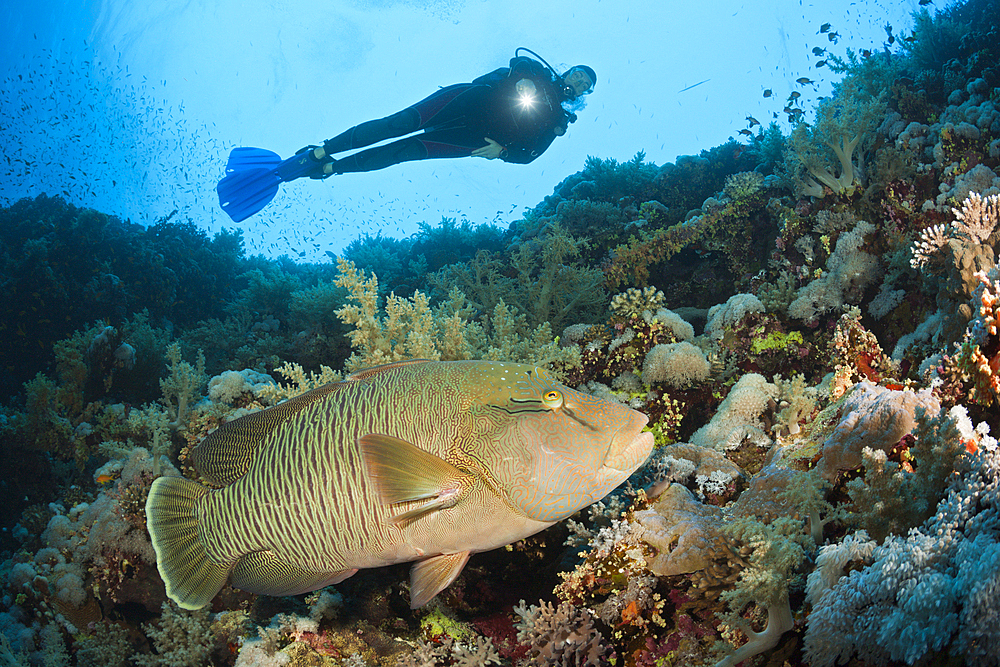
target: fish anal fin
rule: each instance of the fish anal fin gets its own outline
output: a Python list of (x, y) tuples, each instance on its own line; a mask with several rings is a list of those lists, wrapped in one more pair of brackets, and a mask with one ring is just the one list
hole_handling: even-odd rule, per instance
[(275, 596), (284, 596), (301, 594), (341, 582), (357, 572), (357, 567), (338, 571), (312, 572), (290, 563), (271, 551), (258, 551), (243, 555), (234, 566), (231, 575), (231, 582), (234, 587), (260, 594)]
[(468, 560), (470, 552), (466, 551), (450, 554), (443, 554), (425, 559), (414, 564), (411, 569), (411, 594), (410, 609), (416, 609), (425, 605), (441, 591), (448, 587), (458, 577)]
[(458, 501), (470, 475), (437, 456), (425, 451), (406, 441), (383, 434), (368, 434), (358, 439), (369, 477), (375, 482), (382, 503), (386, 505), (435, 497), (434, 507), (424, 506), (419, 513), (452, 506)]

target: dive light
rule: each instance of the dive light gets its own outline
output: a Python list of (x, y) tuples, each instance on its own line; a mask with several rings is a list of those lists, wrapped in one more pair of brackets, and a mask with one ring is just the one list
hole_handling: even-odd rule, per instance
[(522, 109), (526, 110), (531, 108), (535, 102), (536, 87), (533, 81), (529, 79), (520, 79), (515, 85), (515, 91)]

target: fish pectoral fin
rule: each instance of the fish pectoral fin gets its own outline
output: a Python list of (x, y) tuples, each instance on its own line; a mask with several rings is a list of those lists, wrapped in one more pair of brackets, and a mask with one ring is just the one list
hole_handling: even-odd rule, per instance
[(470, 552), (466, 551), (452, 554), (442, 554), (415, 563), (411, 568), (411, 597), (410, 608), (414, 609), (424, 606), (441, 591), (449, 586), (458, 577), (468, 560)]
[(404, 527), (409, 524), (427, 514), (432, 512), (454, 506), (460, 498), (460, 489), (453, 492), (449, 492), (441, 494), (435, 499), (418, 507), (393, 516), (389, 520), (391, 524), (401, 527)]
[(383, 434), (368, 434), (358, 439), (369, 477), (375, 482), (382, 503), (386, 505), (431, 498), (436, 500), (420, 508), (418, 514), (454, 505), (458, 500), (471, 474), (462, 471), (439, 457), (423, 450), (406, 441)]
[(284, 596), (301, 594), (341, 582), (357, 572), (357, 567), (338, 571), (312, 572), (290, 563), (271, 551), (258, 551), (245, 554), (239, 558), (231, 573), (231, 583), (234, 587), (255, 593), (274, 596)]

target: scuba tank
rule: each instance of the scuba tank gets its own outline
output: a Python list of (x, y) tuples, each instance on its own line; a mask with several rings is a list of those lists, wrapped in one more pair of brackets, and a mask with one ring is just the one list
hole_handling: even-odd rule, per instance
[(571, 100), (576, 98), (575, 93), (571, 87), (564, 83), (561, 77), (555, 69), (543, 58), (535, 52), (525, 47), (518, 47), (515, 51), (515, 57), (518, 57), (519, 52), (524, 51), (532, 55), (547, 67), (552, 74), (552, 79), (560, 88), (564, 96)]

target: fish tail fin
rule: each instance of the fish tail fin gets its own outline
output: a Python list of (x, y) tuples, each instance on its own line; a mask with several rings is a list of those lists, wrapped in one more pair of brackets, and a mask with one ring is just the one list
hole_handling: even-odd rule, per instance
[(159, 573), (166, 586), (167, 595), (182, 608), (192, 610), (202, 608), (212, 600), (226, 582), (230, 569), (213, 562), (198, 535), (199, 519), (195, 504), (211, 490), (205, 486), (181, 477), (170, 476), (157, 478), (152, 484), (146, 503), (147, 525), (156, 556)]

